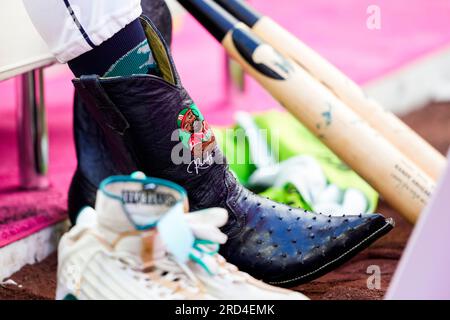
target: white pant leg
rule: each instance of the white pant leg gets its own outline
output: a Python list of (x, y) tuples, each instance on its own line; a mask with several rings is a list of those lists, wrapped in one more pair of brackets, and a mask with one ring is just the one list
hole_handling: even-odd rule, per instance
[(84, 53), (108, 39), (128, 24), (139, 17), (142, 12), (140, 0), (23, 0), (28, 14), (37, 30), (49, 47), (51, 51), (60, 62), (64, 63), (75, 58)]

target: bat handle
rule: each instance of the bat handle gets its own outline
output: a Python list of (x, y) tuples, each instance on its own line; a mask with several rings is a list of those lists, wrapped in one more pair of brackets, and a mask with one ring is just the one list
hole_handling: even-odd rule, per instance
[(179, 3), (193, 16), (220, 42), (222, 41), (225, 36), (239, 21), (235, 18), (216, 3), (210, 0), (178, 0)]

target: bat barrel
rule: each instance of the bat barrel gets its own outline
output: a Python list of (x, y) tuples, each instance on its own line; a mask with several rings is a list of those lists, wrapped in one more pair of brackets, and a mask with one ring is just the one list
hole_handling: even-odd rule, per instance
[(179, 3), (198, 21), (220, 42), (222, 41), (225, 36), (239, 21), (229, 13), (227, 12), (217, 4), (212, 1), (208, 0), (178, 0)]
[(213, 0), (217, 3), (228, 12), (242, 22), (251, 28), (258, 22), (262, 15), (249, 6), (242, 0)]

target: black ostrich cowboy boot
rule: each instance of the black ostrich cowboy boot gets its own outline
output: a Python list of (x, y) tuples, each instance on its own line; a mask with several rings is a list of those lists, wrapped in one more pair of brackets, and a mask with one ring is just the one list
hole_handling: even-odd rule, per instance
[(239, 184), (229, 170), (222, 154), (216, 145), (214, 135), (199, 109), (182, 86), (167, 46), (154, 25), (144, 17), (142, 23), (162, 75), (137, 75), (126, 77), (102, 78), (95, 76), (84, 76), (73, 81), (76, 89), (86, 103), (88, 110), (103, 130), (106, 142), (110, 143), (111, 163), (126, 165), (131, 158), (136, 167), (148, 175), (172, 180), (186, 188), (192, 210), (216, 206), (226, 208), (229, 213), (229, 221), (223, 230), (229, 237), (221, 252), (227, 260), (256, 277), (281, 286), (292, 286), (314, 279), (341, 264), (392, 229), (393, 221), (378, 214), (363, 214), (356, 216), (327, 216), (292, 208), (255, 195)]
[[(103, 179), (112, 175), (123, 174), (129, 174), (136, 170), (136, 165), (132, 158), (115, 157), (119, 161), (113, 161), (114, 155), (113, 151), (120, 152), (121, 146), (113, 148), (109, 147), (115, 141), (107, 141), (107, 138), (103, 133), (100, 127), (87, 110), (85, 105), (75, 92), (74, 104), (73, 123), (77, 159), (78, 164), (69, 189), (68, 202), (68, 212), (72, 223), (74, 223), (77, 215), (84, 206), (94, 206), (97, 187)], [(172, 37), (172, 20), (170, 12), (164, 0), (142, 0), (141, 4), (144, 15), (150, 18), (164, 37), (166, 43), (170, 44)]]

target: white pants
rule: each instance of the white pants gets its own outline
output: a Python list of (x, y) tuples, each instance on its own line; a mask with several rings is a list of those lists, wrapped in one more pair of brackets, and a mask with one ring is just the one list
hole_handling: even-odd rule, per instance
[(128, 24), (140, 16), (142, 12), (140, 0), (23, 0), (27, 11), (35, 27), (49, 47), (51, 51), (60, 62), (64, 63), (75, 58), (97, 46), (112, 36)]

